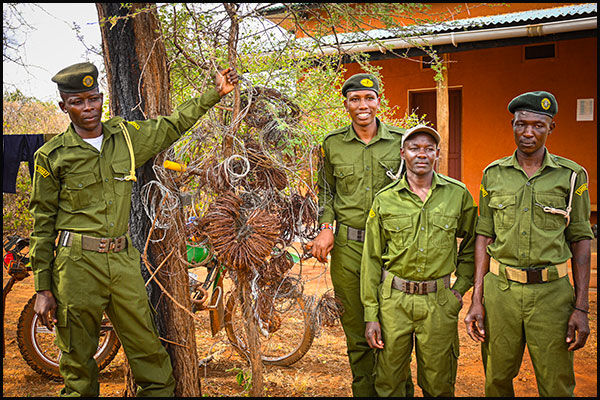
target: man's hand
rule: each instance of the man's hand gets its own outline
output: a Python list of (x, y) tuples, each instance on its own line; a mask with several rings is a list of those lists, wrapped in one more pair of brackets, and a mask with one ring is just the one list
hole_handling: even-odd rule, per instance
[(366, 322), (365, 337), (368, 343), (371, 348), (382, 349), (384, 348), (384, 344), (382, 338), (381, 328), (379, 322)]
[(468, 335), (475, 341), (484, 342), (485, 340), (484, 319), (485, 311), (483, 306), (481, 302), (472, 302), (464, 321), (466, 325)]
[(236, 71), (232, 68), (228, 68), (216, 74), (215, 81), (215, 85), (216, 89), (221, 97), (222, 97), (231, 92), (238, 83), (238, 75)]
[(35, 300), (34, 310), (40, 320), (41, 323), (49, 329), (51, 330), (53, 329), (53, 325), (57, 323), (56, 315), (57, 305), (56, 301), (51, 291), (37, 291), (36, 302)]
[(568, 348), (569, 351), (574, 351), (584, 347), (590, 332), (588, 321), (588, 316), (583, 312), (576, 309), (572, 313), (569, 319), (568, 325), (567, 332), (566, 342), (570, 344)]
[(334, 244), (335, 237), (332, 229), (323, 229), (317, 236), (314, 240), (306, 244), (306, 248), (311, 251), (312, 255), (319, 261), (325, 263), (327, 262), (327, 256), (332, 249)]

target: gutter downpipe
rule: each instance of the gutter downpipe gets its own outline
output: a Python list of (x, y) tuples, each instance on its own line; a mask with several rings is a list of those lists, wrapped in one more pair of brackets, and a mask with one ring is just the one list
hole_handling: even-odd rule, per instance
[[(497, 28), (474, 31), (467, 31), (444, 33), (437, 35), (428, 35), (409, 40), (399, 38), (384, 40), (379, 44), (371, 44), (367, 42), (344, 44), (340, 46), (340, 52), (348, 54), (363, 52), (386, 51), (386, 49), (395, 49), (415, 47), (417, 45), (433, 46), (437, 45), (452, 44), (455, 46), (460, 43), (521, 37), (526, 37), (541, 36), (559, 33), (593, 29), (597, 29), (597, 17), (589, 17), (571, 21), (558, 21), (522, 26)], [(338, 48), (328, 46), (324, 46), (320, 49), (316, 50), (317, 53), (328, 55), (338, 52)]]

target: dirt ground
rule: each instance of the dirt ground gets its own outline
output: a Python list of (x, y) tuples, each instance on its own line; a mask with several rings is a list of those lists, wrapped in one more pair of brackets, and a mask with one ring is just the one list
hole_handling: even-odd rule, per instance
[[(339, 323), (332, 327), (324, 327), (308, 352), (301, 360), (289, 367), (265, 366), (264, 371), (264, 395), (278, 397), (340, 397), (351, 396), (351, 375), (347, 360), (344, 335)], [(16, 328), (21, 309), (34, 292), (32, 275), (17, 284), (8, 296), (5, 310), (4, 333), (6, 352), (3, 362), (3, 397), (56, 396), (61, 387), (61, 383), (51, 382), (34, 372), (26, 363), (20, 354), (16, 340)], [(211, 334), (206, 312), (205, 322), (197, 325), (198, 352), (201, 359), (214, 353), (214, 358), (200, 369), (203, 396), (244, 396), (249, 394), (235, 379), (242, 372), (247, 375), (251, 369), (229, 344), (224, 331), (220, 331), (214, 338)], [(465, 305), (461, 311), (459, 319), (460, 342), (461, 346), (455, 395), (462, 397), (484, 397), (484, 379), (479, 346), (467, 336), (463, 320), (470, 302), (470, 291), (465, 297)], [(597, 397), (597, 298), (596, 289), (590, 289), (590, 320), (591, 334), (585, 348), (575, 353), (575, 368), (577, 384), (574, 394), (579, 397)], [(122, 348), (111, 364), (100, 373), (100, 390), (102, 396), (122, 396), (124, 391), (124, 354)], [(526, 352), (520, 372), (514, 383), (517, 396), (538, 396), (534, 373), (529, 357)], [(312, 278), (305, 285), (305, 293), (322, 293), (331, 288), (327, 273), (323, 274), (323, 267), (305, 267), (304, 276)], [(413, 376), (416, 376), (416, 367), (413, 356)], [(416, 386), (416, 396), (422, 396), (420, 389)], [(4, 271), (3, 280), (5, 284), (8, 277)]]

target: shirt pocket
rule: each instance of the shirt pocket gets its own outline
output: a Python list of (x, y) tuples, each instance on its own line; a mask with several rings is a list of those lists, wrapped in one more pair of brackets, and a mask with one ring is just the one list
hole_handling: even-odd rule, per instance
[(125, 160), (112, 163), (111, 165), (113, 173), (113, 181), (115, 193), (120, 196), (130, 196), (132, 188), (132, 181), (125, 180), (125, 177), (129, 175), (130, 171), (131, 164), (129, 160)]
[(354, 173), (354, 165), (334, 165), (333, 174), (336, 179), (336, 192), (345, 195), (351, 195), (356, 189), (357, 184), (356, 183), (357, 179)]
[(564, 228), (566, 224), (566, 220), (564, 216), (560, 214), (554, 214), (543, 211), (543, 207), (550, 207), (565, 211), (566, 209), (566, 200), (564, 195), (558, 193), (540, 192), (535, 194), (534, 214), (533, 216), (534, 224), (539, 228), (547, 230), (556, 230)]
[(74, 174), (70, 175), (65, 178), (65, 186), (72, 211), (88, 208), (99, 201), (101, 197), (94, 186), (98, 181), (94, 173), (92, 172), (86, 172), (84, 173)]
[(432, 223), (433, 227), (432, 232), (432, 244), (439, 248), (448, 248), (456, 243), (455, 234), (457, 226), (457, 218), (452, 216), (438, 215), (432, 215)]
[(494, 225), (496, 229), (509, 229), (514, 225), (516, 217), (516, 195), (512, 194), (507, 195), (491, 195), (488, 205), (492, 210)]
[(408, 246), (412, 229), (412, 218), (407, 214), (406, 216), (399, 216), (389, 217), (382, 219), (382, 225), (385, 232), (385, 236), (388, 241), (388, 247), (392, 249), (401, 249)]

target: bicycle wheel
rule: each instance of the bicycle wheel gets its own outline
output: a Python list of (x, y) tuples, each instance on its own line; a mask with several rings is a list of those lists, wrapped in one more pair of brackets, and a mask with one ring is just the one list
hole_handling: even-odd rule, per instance
[[(23, 309), (19, 318), (17, 330), (17, 340), (20, 352), (25, 360), (32, 369), (41, 375), (49, 379), (56, 381), (62, 381), (62, 377), (59, 371), (59, 361), (62, 353), (54, 343), (55, 334), (54, 330), (50, 330), (39, 322), (37, 315), (34, 311), (34, 307), (36, 295), (34, 295), (28, 302)], [(120, 347), (120, 343), (117, 336), (105, 314), (104, 313), (98, 349), (94, 356), (100, 370), (104, 369), (115, 357)]]
[[(298, 295), (287, 298), (275, 298), (273, 310), (268, 322), (262, 321), (263, 327), (259, 329), (262, 359), (264, 364), (283, 366), (289, 366), (301, 359), (308, 351), (315, 337), (315, 331), (311, 323), (311, 318), (302, 296)], [(227, 300), (224, 318), (224, 323), (227, 335), (234, 348), (244, 357), (249, 357), (246, 337), (245, 324), (237, 294), (233, 293)]]

